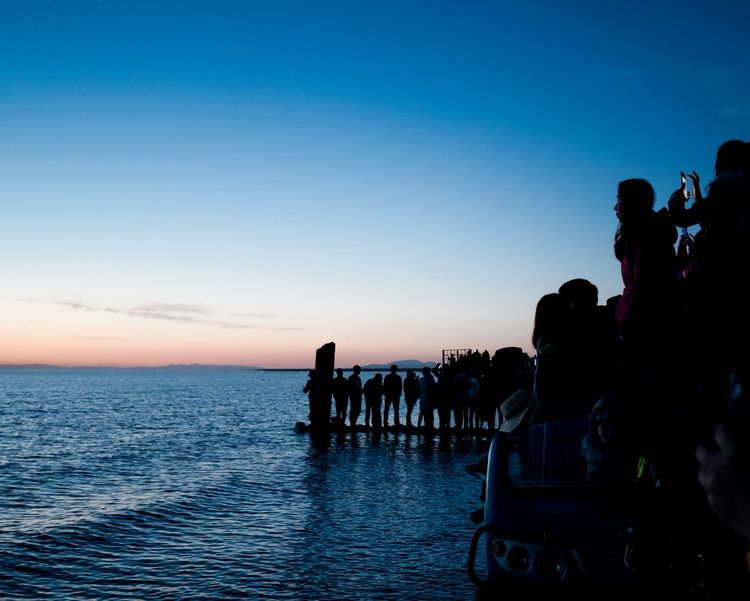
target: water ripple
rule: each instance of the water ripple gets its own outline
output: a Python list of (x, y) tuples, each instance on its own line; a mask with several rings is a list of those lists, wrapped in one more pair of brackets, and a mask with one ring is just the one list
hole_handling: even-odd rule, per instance
[(480, 458), (487, 441), (448, 444), (403, 434), (349, 434), (318, 443), (293, 432), (292, 425), (306, 415), (306, 397), (300, 393), (306, 373), (233, 371), (219, 373), (124, 370), (6, 371), (0, 374), (0, 594), (3, 599), (294, 599), (369, 600), (474, 599), (476, 594), (465, 573), (466, 554), (473, 527), (467, 516), (480, 503), (477, 481), (467, 476), (463, 466)]

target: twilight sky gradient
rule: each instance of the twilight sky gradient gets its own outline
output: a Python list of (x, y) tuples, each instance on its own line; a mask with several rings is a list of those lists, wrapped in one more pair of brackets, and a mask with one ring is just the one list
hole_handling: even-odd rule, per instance
[(532, 353), (530, 338), (535, 301), (570, 277), (587, 277), (599, 287), (601, 301), (621, 291), (619, 266), (612, 253), (616, 183), (632, 176), (651, 180), (661, 207), (679, 183), (679, 170), (697, 170), (708, 184), (717, 147), (729, 138), (750, 139), (750, 2), (624, 2), (357, 1), (263, 1), (1, 0), (0, 11), (0, 197), (2, 201), (0, 363), (43, 362), (64, 365), (153, 365), (190, 362), (297, 367), (311, 366), (317, 346), (335, 340), (339, 366), (411, 358), (436, 361), (442, 348), (494, 349), (515, 344)]

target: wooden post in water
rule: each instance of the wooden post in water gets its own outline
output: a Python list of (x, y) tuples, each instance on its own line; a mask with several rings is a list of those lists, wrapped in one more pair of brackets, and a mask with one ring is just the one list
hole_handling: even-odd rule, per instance
[(332, 388), (335, 353), (335, 343), (330, 342), (317, 349), (315, 363), (315, 384), (311, 401), (311, 427), (319, 429), (327, 428), (330, 424), (330, 420), (332, 400)]

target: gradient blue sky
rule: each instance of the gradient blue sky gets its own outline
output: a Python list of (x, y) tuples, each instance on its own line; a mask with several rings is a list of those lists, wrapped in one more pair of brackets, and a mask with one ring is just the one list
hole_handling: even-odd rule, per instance
[(191, 362), (303, 367), (312, 364), (316, 347), (335, 340), (339, 365), (409, 359), (438, 360), (441, 348), (493, 349), (514, 344), (532, 352), (529, 340), (536, 300), (569, 278), (586, 277), (599, 287), (601, 302), (622, 290), (611, 242), (617, 224), (613, 208), (618, 181), (641, 176), (653, 183), (660, 207), (679, 184), (679, 170), (697, 170), (707, 184), (718, 144), (730, 138), (750, 139), (750, 2), (600, 2), (223, 1), (181, 2), (1, 0), (0, 9), (0, 195), (2, 199), (0, 363), (41, 362), (69, 365), (150, 365)]

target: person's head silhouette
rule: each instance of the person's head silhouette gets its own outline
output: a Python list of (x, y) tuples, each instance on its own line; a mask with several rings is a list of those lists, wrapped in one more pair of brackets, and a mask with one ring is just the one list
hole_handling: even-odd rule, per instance
[(622, 181), (618, 184), (617, 199), (615, 210), (618, 218), (622, 224), (632, 223), (641, 221), (653, 208), (655, 199), (655, 193), (653, 188), (649, 182), (643, 179), (635, 178)]
[(714, 170), (716, 176), (728, 171), (736, 171), (747, 170), (750, 166), (750, 144), (740, 140), (730, 140), (723, 143), (717, 151)]

